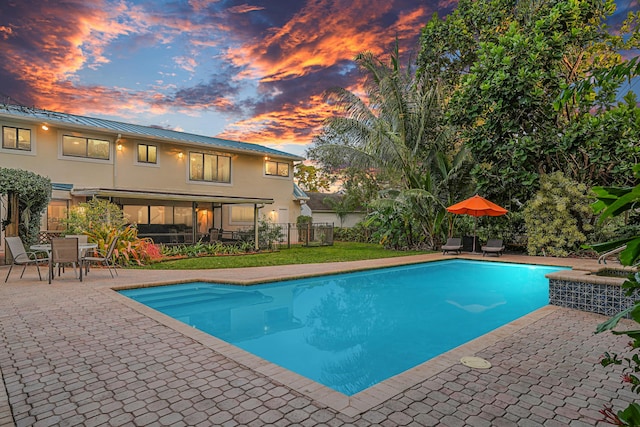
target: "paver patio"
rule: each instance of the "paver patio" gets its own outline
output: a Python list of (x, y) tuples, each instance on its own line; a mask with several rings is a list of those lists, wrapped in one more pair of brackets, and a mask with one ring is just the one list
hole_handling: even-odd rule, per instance
[[(607, 334), (593, 335), (594, 329), (606, 317), (567, 309), (547, 307), (518, 323), (517, 327), (478, 340), (463, 350), (492, 362), (491, 369), (469, 369), (450, 357), (435, 358), (406, 388), (382, 388), (358, 402), (341, 411), (331, 395), (321, 395), (322, 389), (286, 377), (268, 364), (256, 365), (239, 353), (237, 357), (229, 350), (221, 351), (213, 344), (181, 327), (137, 308), (109, 289), (116, 285), (163, 283), (190, 280), (250, 282), (419, 261), (439, 259), (441, 255), (426, 255), (409, 258), (280, 267), (187, 271), (120, 270), (119, 278), (112, 280), (107, 270), (93, 269), (82, 284), (69, 274), (50, 285), (38, 281), (35, 269), (29, 269), (21, 281), (17, 274), (0, 287), (0, 369), (3, 381), (0, 391), (0, 426), (51, 426), (55, 425), (112, 426), (208, 426), (315, 425), (448, 426), (594, 426), (601, 417), (598, 410), (609, 403), (619, 410), (636, 396), (622, 385), (619, 371), (602, 368), (597, 362), (605, 349), (623, 351), (628, 339)], [(532, 261), (529, 257), (505, 256), (499, 260)]]

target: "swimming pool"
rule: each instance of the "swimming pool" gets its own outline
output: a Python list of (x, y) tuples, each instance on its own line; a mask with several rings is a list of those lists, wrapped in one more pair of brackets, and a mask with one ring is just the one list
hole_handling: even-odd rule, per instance
[(245, 287), (221, 284), (195, 283), (126, 290), (120, 292), (126, 296), (265, 359), (347, 395), (352, 395), (548, 304), (548, 282), (543, 275), (563, 268), (461, 260), (452, 260), (318, 277)]

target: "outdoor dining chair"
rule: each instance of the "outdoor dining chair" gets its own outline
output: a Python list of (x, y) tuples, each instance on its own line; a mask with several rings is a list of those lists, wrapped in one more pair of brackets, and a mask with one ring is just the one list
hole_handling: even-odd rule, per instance
[(116, 274), (118, 274), (112, 259), (114, 251), (118, 241), (118, 237), (115, 237), (110, 244), (106, 252), (101, 252), (97, 250), (95, 256), (85, 256), (82, 260), (85, 265), (86, 273), (90, 272), (89, 271), (90, 265), (92, 262), (96, 263), (100, 263), (105, 266), (106, 266), (110, 273), (112, 278), (114, 278), (113, 270)]
[(26, 251), (23, 243), (20, 237), (5, 237), (6, 244), (11, 254), (12, 260), (8, 273), (5, 279), (5, 283), (6, 283), (14, 265), (23, 265), (23, 270), (20, 277), (21, 279), (28, 265), (36, 265), (40, 281), (42, 280), (39, 265), (48, 261), (47, 257), (38, 258), (38, 252)]
[(79, 244), (84, 244), (88, 243), (88, 236), (84, 234), (79, 234), (77, 235), (65, 235), (65, 238), (77, 238)]
[(72, 264), (75, 273), (77, 264), (79, 267), (79, 278), (82, 283), (83, 277), (83, 261), (79, 252), (79, 244), (77, 238), (53, 238), (51, 241), (51, 257), (49, 265), (49, 284), (52, 280), (57, 266), (60, 272), (60, 267), (65, 264)]

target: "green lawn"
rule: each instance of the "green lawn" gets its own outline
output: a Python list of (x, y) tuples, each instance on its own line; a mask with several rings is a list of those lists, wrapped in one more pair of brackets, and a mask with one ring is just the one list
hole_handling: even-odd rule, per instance
[(296, 247), (289, 249), (282, 249), (276, 252), (231, 256), (210, 256), (167, 261), (153, 264), (141, 268), (150, 269), (203, 269), (232, 268), (296, 264), (323, 263), (341, 261), (350, 261), (385, 258), (430, 253), (429, 251), (396, 251), (385, 249), (381, 246), (375, 244), (355, 243), (335, 242), (333, 246), (317, 247)]

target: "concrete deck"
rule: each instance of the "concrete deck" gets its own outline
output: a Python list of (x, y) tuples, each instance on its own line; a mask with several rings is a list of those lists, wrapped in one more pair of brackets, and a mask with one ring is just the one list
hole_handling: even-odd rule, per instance
[[(53, 425), (112, 426), (209, 426), (312, 425), (451, 426), (594, 426), (601, 417), (598, 411), (608, 403), (620, 410), (637, 396), (622, 385), (619, 370), (602, 368), (598, 362), (603, 351), (624, 351), (627, 338), (592, 332), (606, 317), (548, 306), (495, 331), (349, 398), (258, 358), (120, 296), (110, 288), (199, 280), (247, 284), (302, 276), (443, 259), (439, 254), (389, 259), (357, 262), (236, 269), (180, 271), (121, 270), (115, 281), (105, 269), (93, 269), (82, 284), (70, 272), (50, 285), (37, 280), (36, 268), (28, 268), (23, 280), (15, 270), (8, 283), (0, 285), (0, 370), (3, 382), (0, 386), (0, 426), (49, 426)], [(599, 268), (594, 261), (506, 256), (484, 260), (572, 266), (583, 271)], [(462, 356), (479, 356), (492, 363), (491, 369), (470, 369), (459, 362)]]

